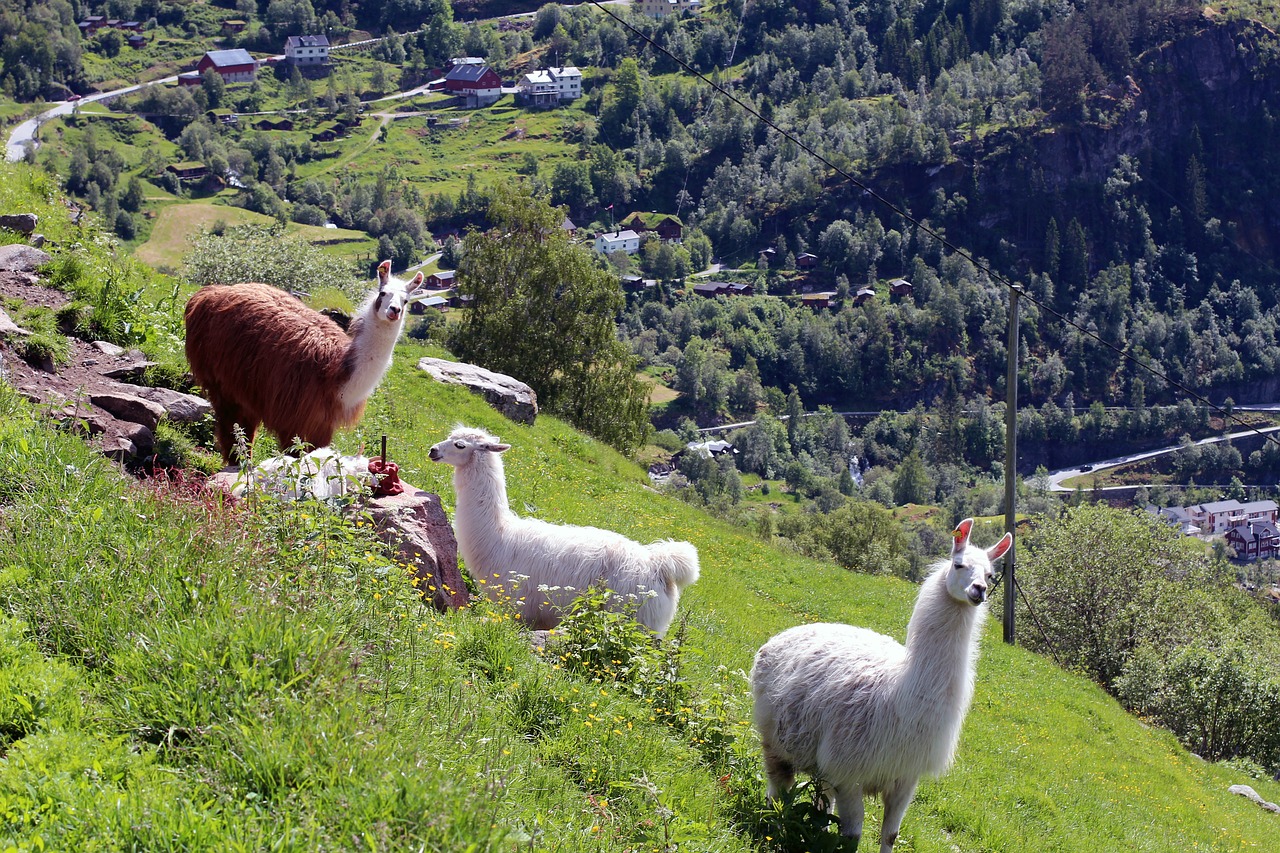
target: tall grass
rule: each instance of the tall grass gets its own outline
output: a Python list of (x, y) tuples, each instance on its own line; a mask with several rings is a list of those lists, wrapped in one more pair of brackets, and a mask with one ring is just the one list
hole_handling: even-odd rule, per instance
[[(364, 522), (311, 503), (225, 502), (182, 480), (131, 481), (76, 440), (46, 428), (11, 391), (0, 395), (0, 684), (0, 849), (717, 851), (841, 849), (801, 798), (788, 813), (766, 811), (744, 673), (758, 644), (783, 627), (817, 619), (855, 622), (901, 636), (916, 590), (902, 581), (858, 576), (778, 551), (648, 489), (640, 468), (551, 418), (529, 427), (509, 423), (466, 390), (439, 385), (412, 368), (423, 349), (405, 344), (361, 427), (339, 436), (344, 449), (374, 445), (384, 431), (406, 481), (438, 491), (451, 508), (449, 469), (426, 459), (426, 449), (460, 420), (494, 431), (515, 445), (506, 457), (513, 508), (553, 520), (609, 526), (641, 540), (678, 535), (699, 545), (704, 575), (681, 599), (681, 622), (660, 646), (599, 609), (586, 608), (538, 653), (500, 604), (442, 615), (421, 604), (407, 570), (379, 554)], [(986, 642), (975, 702), (952, 774), (923, 785), (904, 825), (901, 850), (1276, 850), (1280, 835), (1269, 815), (1225, 791), (1240, 775), (1193, 759), (1168, 736), (1138, 725), (1100, 690), (1025, 652), (1001, 645), (994, 630)], [(1265, 798), (1280, 797), (1273, 782), (1250, 780)]]

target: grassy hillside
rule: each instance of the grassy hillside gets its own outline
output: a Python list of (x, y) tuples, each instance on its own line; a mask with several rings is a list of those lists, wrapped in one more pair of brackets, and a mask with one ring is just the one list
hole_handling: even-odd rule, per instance
[[(438, 385), (413, 368), (423, 349), (405, 344), (361, 427), (339, 437), (342, 447), (373, 446), (384, 431), (406, 480), (452, 499), (448, 468), (428, 461), (425, 451), (459, 421), (488, 428), (514, 444), (506, 459), (513, 507), (553, 520), (607, 526), (641, 539), (690, 538), (700, 549), (704, 574), (681, 601), (688, 622), (678, 655), (659, 665), (673, 680), (619, 685), (573, 670), (574, 646), (535, 655), (511, 623), (489, 607), (442, 616), (416, 606), (403, 572), (377, 555), (363, 533), (310, 506), (222, 505), (194, 489), (133, 485), (71, 437), (47, 431), (10, 392), (0, 393), (0, 680), (0, 846), (29, 849), (280, 850), (773, 850), (786, 827), (761, 819), (762, 789), (744, 675), (755, 649), (776, 631), (803, 621), (840, 619), (902, 636), (915, 590), (902, 581), (858, 576), (778, 551), (650, 489), (640, 468), (549, 417), (528, 428), (506, 421), (465, 390)], [(1280, 848), (1280, 823), (1226, 788), (1247, 778), (1191, 757), (1167, 735), (1137, 723), (1094, 686), (1002, 642), (993, 621), (986, 639), (975, 702), (952, 774), (923, 786), (905, 822), (900, 850), (1264, 850)], [(1265, 798), (1280, 799), (1280, 785), (1253, 781)], [(792, 849), (829, 849), (815, 836)]]
[[(139, 246), (133, 253), (136, 258), (155, 268), (179, 269), (186, 253), (191, 249), (190, 236), (219, 222), (229, 225), (248, 224), (271, 224), (274, 220), (270, 217), (241, 208), (200, 201), (183, 202), (161, 206), (148, 240)], [(330, 249), (339, 246), (346, 257), (376, 252), (377, 242), (365, 233), (346, 229), (328, 229), (321, 227), (289, 223), (287, 228), (290, 233), (297, 233), (311, 243)]]

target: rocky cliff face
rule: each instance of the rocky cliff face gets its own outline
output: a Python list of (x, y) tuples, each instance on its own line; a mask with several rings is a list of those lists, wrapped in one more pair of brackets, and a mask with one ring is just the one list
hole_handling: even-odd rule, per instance
[(1090, 100), (1090, 107), (1107, 115), (1103, 122), (1059, 127), (1035, 139), (1036, 159), (1042, 168), (1047, 189), (1060, 189), (1077, 180), (1100, 181), (1106, 177), (1121, 154), (1134, 154), (1188, 133), (1196, 125), (1205, 133), (1216, 124), (1242, 122), (1266, 107), (1280, 108), (1280, 60), (1276, 52), (1277, 34), (1257, 22), (1239, 21), (1222, 24), (1206, 21), (1191, 33), (1142, 54), (1131, 78), (1116, 82)]

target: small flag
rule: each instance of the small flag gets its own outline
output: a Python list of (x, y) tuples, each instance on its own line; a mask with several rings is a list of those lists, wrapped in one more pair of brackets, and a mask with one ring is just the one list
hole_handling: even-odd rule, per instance
[(608, 210), (612, 210), (614, 206), (614, 205), (610, 204), (606, 209)]

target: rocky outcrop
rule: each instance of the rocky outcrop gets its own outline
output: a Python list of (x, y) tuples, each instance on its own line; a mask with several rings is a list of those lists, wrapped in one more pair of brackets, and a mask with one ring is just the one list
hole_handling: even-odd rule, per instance
[(16, 214), (0, 214), (0, 228), (17, 232), (26, 235), (30, 235), (38, 225), (38, 217), (31, 213), (18, 213)]
[(460, 384), (481, 395), (496, 409), (511, 420), (526, 424), (534, 424), (538, 410), (536, 393), (526, 384), (509, 376), (472, 365), (425, 357), (418, 362), (418, 367), (438, 381), (450, 384)]
[(41, 266), (48, 263), (52, 260), (51, 256), (42, 250), (34, 247), (22, 244), (11, 244), (0, 247), (0, 270), (6, 270), (24, 273), (33, 273)]
[(1094, 183), (1105, 179), (1122, 153), (1135, 154), (1189, 132), (1194, 124), (1208, 129), (1222, 119), (1235, 120), (1256, 113), (1264, 103), (1280, 97), (1280, 76), (1262, 67), (1268, 54), (1259, 41), (1276, 35), (1253, 21), (1224, 24), (1209, 23), (1188, 34), (1144, 53), (1135, 64), (1134, 74), (1125, 86), (1113, 86), (1098, 95), (1094, 101), (1107, 100), (1114, 119), (1104, 125), (1061, 126), (1036, 141), (1047, 184), (1062, 186), (1081, 179)]
[(144, 426), (148, 429), (154, 431), (165, 411), (161, 405), (134, 395), (114, 390), (106, 390), (89, 393), (89, 400), (92, 405), (109, 413), (120, 420)]
[(437, 495), (407, 485), (402, 494), (373, 498), (366, 507), (372, 515), (378, 535), (387, 553), (414, 567), (415, 582), (419, 593), (439, 611), (464, 607), (469, 603), (469, 594), (457, 563), (457, 544), (452, 527)]
[(1265, 800), (1251, 787), (1247, 785), (1233, 785), (1228, 788), (1230, 793), (1243, 796), (1250, 800), (1265, 810), (1275, 813), (1280, 813), (1280, 805)]
[(183, 423), (194, 423), (212, 412), (211, 404), (206, 400), (198, 396), (162, 388), (122, 384), (122, 388), (128, 393), (161, 406), (167, 419), (171, 421)]

